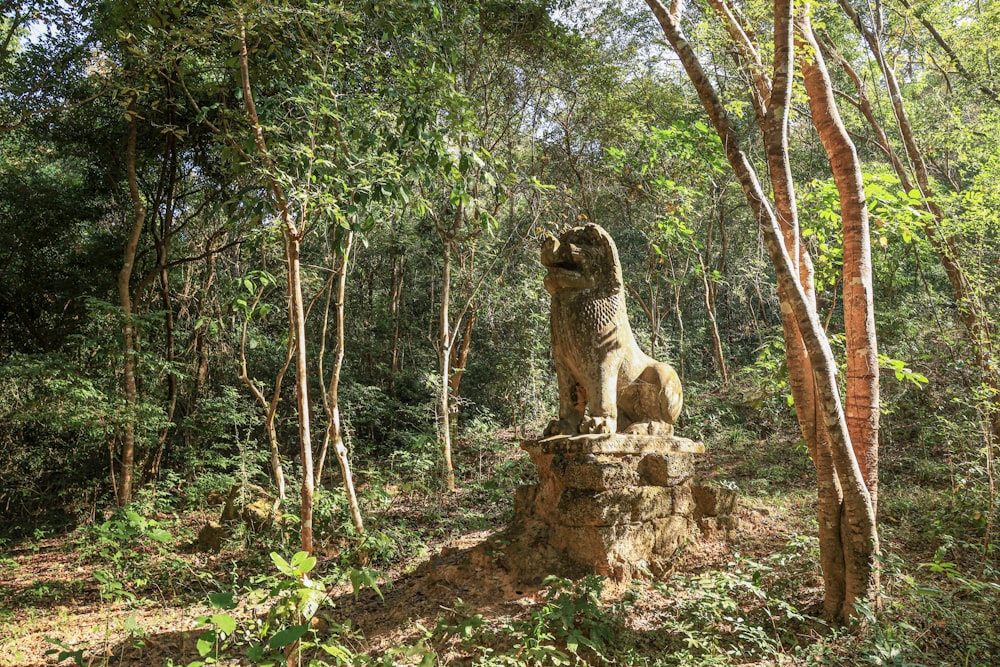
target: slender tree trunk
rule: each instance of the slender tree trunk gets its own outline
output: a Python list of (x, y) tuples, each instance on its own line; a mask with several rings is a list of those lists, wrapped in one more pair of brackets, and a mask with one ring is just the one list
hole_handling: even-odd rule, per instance
[(471, 347), (472, 334), (478, 315), (473, 311), (465, 320), (461, 342), (458, 346), (452, 345), (451, 377), (449, 381), (452, 400), (458, 400), (460, 395), (461, 383), (466, 367)]
[[(249, 378), (246, 355), (246, 343), (249, 320), (245, 319), (241, 328), (239, 359), (240, 365), (238, 378), (249, 390), (265, 413), (264, 426), (268, 441), (271, 471), (277, 487), (277, 496), (273, 508), (275, 512), (286, 499), (286, 485), (276, 428), (276, 416), (284, 376), (291, 363), (293, 357), (294, 343), (293, 337), (289, 337), (284, 363), (276, 376), (273, 395), (269, 401), (253, 380)], [(255, 298), (251, 310), (255, 309), (263, 294), (264, 286)]]
[(401, 306), (405, 273), (405, 264), (406, 254), (401, 249), (400, 245), (393, 241), (391, 256), (392, 273), (391, 278), (389, 312), (392, 325), (392, 333), (390, 357), (390, 385), (391, 387), (395, 377), (401, 370), (400, 335)]
[(846, 341), (846, 393), (845, 416), (855, 454), (872, 499), (873, 510), (877, 507), (878, 475), (879, 379), (875, 323), (869, 219), (860, 164), (854, 145), (841, 120), (834, 98), (833, 88), (818, 44), (813, 34), (806, 7), (799, 18), (799, 36), (806, 51), (801, 66), (813, 121), (827, 154), (840, 200), (843, 235), (843, 301)]
[[(356, 532), (360, 536), (365, 530), (355, 490), (347, 447), (344, 442), (339, 405), (339, 385), (345, 350), (345, 300), (347, 268), (354, 234), (348, 230), (344, 243), (343, 254), (337, 262), (335, 277), (336, 300), (335, 309), (336, 343), (334, 353), (334, 360), (326, 391), (327, 431), (323, 444), (332, 443), (335, 456), (339, 464), (349, 509)], [(322, 471), (321, 462), (316, 471), (316, 483), (319, 484)]]
[(313, 551), (313, 519), (314, 477), (310, 426), (305, 318), (301, 282), (300, 263), (301, 239), (298, 231), (292, 228), (286, 212), (285, 243), (290, 297), (288, 307), (291, 327), (296, 341), (295, 348), (295, 388), (301, 463), (302, 463), (300, 526), (301, 550), (311, 554)]
[[(925, 232), (943, 267), (953, 291), (960, 318), (969, 335), (983, 383), (990, 391), (988, 425), (992, 432), (994, 441), (1000, 441), (1000, 370), (995, 361), (989, 315), (976, 293), (962, 264), (958, 239), (941, 231), (946, 219), (945, 213), (937, 203), (923, 154), (918, 145), (904, 104), (900, 87), (895, 73), (885, 57), (877, 34), (865, 26), (860, 16), (848, 0), (838, 0), (840, 5), (865, 40), (882, 73), (898, 129), (919, 190), (934, 223), (925, 225)], [(904, 184), (909, 180), (903, 173), (902, 161), (893, 160), (893, 165)]]
[(122, 448), (117, 498), (120, 505), (125, 506), (132, 501), (135, 452), (135, 415), (137, 404), (136, 368), (138, 361), (138, 355), (133, 317), (133, 308), (130, 284), (141, 234), (145, 222), (146, 210), (138, 184), (136, 169), (137, 120), (136, 101), (134, 96), (129, 103), (129, 126), (126, 150), (126, 168), (128, 185), (132, 204), (132, 225), (125, 247), (122, 265), (118, 277), (119, 302), (123, 315), (123, 386), (125, 402), (125, 417), (122, 429)]
[[(209, 325), (206, 321), (195, 331), (195, 350), (197, 358), (194, 393), (192, 403), (196, 402), (203, 392), (208, 378), (209, 364), (209, 347), (207, 343), (207, 338), (209, 331)], [(215, 277), (215, 264), (216, 260), (213, 248), (215, 236), (206, 242), (206, 278), (201, 291), (202, 295), (199, 313), (203, 318), (208, 305), (211, 301), (212, 288)]]
[(701, 270), (700, 274), (703, 287), (703, 301), (708, 322), (713, 360), (716, 366), (722, 386), (727, 386), (729, 382), (727, 367), (716, 317), (716, 309), (708, 276), (707, 268), (699, 253), (695, 250)]
[(167, 440), (175, 417), (178, 399), (178, 382), (174, 367), (176, 358), (175, 343), (175, 323), (173, 302), (171, 294), (170, 272), (167, 266), (174, 216), (176, 185), (177, 158), (176, 137), (171, 133), (167, 139), (166, 188), (162, 226), (156, 241), (158, 275), (160, 292), (164, 311), (164, 354), (168, 367), (166, 379), (167, 389), (167, 400), (166, 423), (160, 431), (155, 452), (144, 464), (143, 482), (155, 479), (158, 475)]
[(161, 249), (157, 250), (160, 255), (160, 288), (164, 311), (165, 357), (168, 367), (166, 380), (167, 384), (167, 405), (166, 418), (167, 424), (161, 428), (158, 438), (157, 446), (154, 454), (148, 461), (143, 476), (145, 480), (155, 479), (158, 475), (167, 440), (176, 412), (178, 397), (178, 384), (174, 366), (176, 358), (175, 345), (175, 326), (172, 301), (170, 291), (169, 272), (166, 268), (167, 245), (161, 242)]
[(299, 440), (302, 469), (300, 524), (301, 549), (309, 554), (313, 553), (313, 508), (314, 486), (313, 456), (311, 438), (308, 387), (307, 346), (301, 275), (301, 242), (304, 231), (304, 221), (298, 226), (294, 222), (284, 190), (274, 174), (274, 165), (267, 148), (262, 127), (259, 120), (250, 84), (248, 55), (245, 26), (241, 16), (239, 42), (239, 57), (244, 107), (251, 124), (254, 142), (263, 164), (280, 218), (285, 250), (289, 300), (288, 304), (290, 337), (295, 340), (294, 356), (296, 377), (295, 382)]
[(438, 417), (441, 443), (445, 467), (445, 481), (449, 491), (455, 491), (455, 477), (452, 459), (450, 383), (451, 369), (450, 365), (453, 342), (449, 318), (450, 302), (451, 258), (453, 240), (445, 234), (442, 234), (443, 248), (442, 261), (441, 309), (439, 319), (438, 342), (440, 370), (440, 388), (438, 404)]
[(681, 283), (672, 256), (667, 255), (669, 270), (670, 268), (673, 307), (675, 318), (678, 328), (678, 351), (677, 360), (679, 376), (683, 384), (685, 377), (684, 349), (685, 333), (683, 315), (681, 307)]

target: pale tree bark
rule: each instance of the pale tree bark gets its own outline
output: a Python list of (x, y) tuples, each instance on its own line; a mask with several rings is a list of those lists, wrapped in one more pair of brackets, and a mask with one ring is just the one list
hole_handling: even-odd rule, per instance
[(716, 317), (716, 309), (706, 265), (700, 254), (696, 252), (700, 270), (700, 275), (703, 288), (703, 302), (705, 307), (706, 317), (708, 321), (712, 355), (722, 386), (727, 386), (729, 382), (728, 372)]
[[(275, 512), (286, 499), (286, 485), (276, 427), (276, 416), (284, 376), (291, 363), (294, 353), (294, 338), (289, 336), (284, 363), (276, 376), (272, 398), (268, 400), (254, 380), (249, 377), (246, 356), (246, 346), (249, 323), (249, 315), (243, 322), (241, 329), (239, 358), (240, 364), (238, 378), (248, 389), (265, 413), (264, 426), (268, 441), (271, 471), (277, 488), (277, 496), (273, 508)], [(255, 310), (266, 288), (261, 286), (250, 308), (251, 312)]]
[(250, 85), (248, 54), (245, 23), (241, 15), (239, 30), (239, 60), (244, 109), (251, 126), (254, 144), (262, 163), (280, 220), (285, 252), (289, 296), (288, 305), (290, 337), (294, 339), (295, 390), (298, 419), (298, 430), (302, 470), (300, 528), (301, 550), (311, 554), (313, 550), (313, 508), (314, 486), (313, 454), (311, 441), (307, 365), (307, 347), (301, 275), (301, 243), (305, 230), (305, 221), (295, 222), (285, 192), (276, 175), (273, 160), (269, 154)]
[(789, 373), (799, 375), (792, 387), (794, 393), (816, 394), (808, 415), (796, 395), (796, 410), (804, 435), (815, 434), (811, 444), (817, 468), (821, 525), (828, 518), (836, 526), (840, 512), (824, 516), (824, 509), (840, 508), (842, 544), (824, 543), (821, 532), (821, 552), (836, 551), (822, 555), (826, 588), (825, 609), (832, 618), (845, 621), (855, 615), (854, 602), (877, 600), (877, 566), (878, 540), (872, 503), (852, 448), (836, 378), (836, 363), (816, 311), (807, 254), (798, 239), (798, 223), (791, 177), (787, 159), (787, 115), (791, 87), (792, 45), (792, 3), (788, 0), (774, 0), (774, 59), (771, 91), (760, 123), (771, 176), (774, 204), (768, 199), (751, 163), (741, 148), (739, 137), (712, 84), (681, 29), (678, 16), (668, 11), (659, 0), (647, 1), (694, 86), (711, 121), (721, 139), (731, 167), (758, 222), (777, 277), (787, 345), (801, 345), (801, 365), (794, 366), (789, 358)]
[[(445, 482), (449, 491), (455, 491), (455, 476), (452, 456), (450, 384), (451, 365), (451, 353), (454, 342), (454, 336), (450, 324), (452, 247), (454, 243), (454, 237), (446, 232), (441, 231), (442, 248), (441, 301), (437, 344), (439, 359), (439, 374), (438, 419), (441, 444), (445, 467)], [(460, 205), (455, 215), (459, 220), (463, 213)]]
[(126, 149), (126, 174), (132, 206), (132, 224), (124, 250), (122, 266), (119, 272), (117, 284), (119, 300), (123, 316), (123, 387), (125, 402), (125, 417), (122, 429), (122, 445), (117, 494), (118, 506), (125, 506), (132, 501), (134, 472), (137, 395), (136, 369), (138, 362), (138, 356), (131, 289), (130, 285), (135, 263), (139, 242), (146, 218), (146, 207), (139, 189), (136, 167), (137, 121), (136, 99), (133, 95), (129, 103), (129, 125)]
[[(798, 234), (797, 215), (788, 154), (787, 117), (790, 103), (791, 61), (792, 45), (789, 24), (775, 34), (775, 51), (772, 76), (763, 71), (763, 61), (734, 8), (727, 0), (711, 0), (712, 6), (731, 38), (740, 64), (751, 83), (750, 94), (763, 137), (776, 215), (785, 247), (795, 266), (807, 299), (815, 301), (812, 261)], [(795, 319), (787, 308), (781, 308), (781, 314), (786, 360), (789, 371), (789, 385), (796, 410), (797, 419), (805, 441), (812, 447), (823, 437), (822, 426), (816, 420), (817, 411), (810, 362)], [(782, 293), (783, 287), (778, 283), (779, 301), (787, 303), (789, 296)]]
[(402, 246), (394, 239), (392, 243), (390, 261), (392, 267), (389, 306), (389, 313), (392, 324), (392, 335), (390, 355), (390, 388), (394, 385), (395, 376), (400, 372), (402, 365), (402, 357), (400, 349), (400, 328), (402, 299), (404, 286), (406, 253), (402, 251)]
[[(717, 320), (716, 293), (716, 281), (709, 276), (712, 255), (713, 227), (711, 217), (708, 222), (704, 252), (704, 258), (699, 250), (695, 248), (694, 253), (698, 260), (703, 291), (703, 298), (708, 324), (713, 360), (716, 366), (722, 386), (729, 386), (729, 376)], [(725, 218), (721, 202), (717, 202), (720, 209), (719, 222), (721, 234), (724, 240), (724, 230)], [(723, 247), (723, 260), (725, 249)]]
[[(173, 425), (178, 399), (178, 381), (173, 366), (176, 358), (175, 343), (175, 319), (168, 264), (170, 244), (173, 229), (178, 164), (176, 135), (170, 133), (167, 137), (166, 147), (167, 155), (161, 176), (163, 209), (163, 216), (160, 230), (154, 234), (154, 242), (156, 247), (158, 283), (164, 312), (164, 356), (169, 368), (166, 377), (167, 393), (166, 423), (160, 430), (155, 451), (152, 456), (147, 458), (143, 468), (143, 482), (155, 479), (158, 475), (170, 430)], [(173, 123), (173, 106), (171, 105), (169, 113), (170, 122)], [(159, 204), (160, 199), (159, 194), (154, 201)]]
[[(529, 220), (523, 229), (514, 228), (503, 247), (496, 253), (474, 283), (468, 285), (461, 295), (462, 303), (452, 325), (451, 315), (452, 297), (451, 288), (453, 255), (458, 247), (458, 233), (466, 222), (465, 204), (458, 204), (450, 222), (446, 223), (439, 218), (434, 222), (442, 244), (440, 311), (436, 330), (432, 339), (438, 357), (440, 390), (437, 399), (438, 423), (445, 466), (445, 481), (449, 491), (455, 491), (455, 476), (452, 458), (452, 379), (455, 368), (452, 363), (456, 343), (464, 324), (466, 328), (458, 358), (463, 362), (459, 372), (464, 373), (476, 313), (470, 312), (475, 307), (476, 299), (488, 276), (492, 275), (499, 263), (516, 247), (518, 238), (523, 241), (537, 219)], [(472, 231), (460, 238), (469, 242), (479, 231)], [(470, 257), (474, 256), (474, 250), (469, 253)], [(470, 267), (466, 275), (473, 272)], [(465, 268), (464, 261), (459, 267)]]
[(354, 485), (348, 450), (344, 442), (339, 403), (339, 386), (345, 351), (345, 300), (347, 269), (354, 234), (348, 229), (342, 253), (335, 261), (337, 266), (334, 271), (335, 307), (335, 321), (336, 333), (333, 365), (331, 370), (328, 385), (324, 388), (325, 398), (324, 405), (327, 415), (327, 427), (316, 470), (316, 484), (320, 484), (323, 463), (328, 446), (332, 443), (335, 457), (339, 465), (349, 509), (356, 532), (361, 536), (364, 532), (364, 525)]
[(191, 401), (192, 406), (200, 398), (207, 382), (209, 369), (209, 347), (207, 339), (210, 332), (210, 328), (205, 314), (214, 302), (212, 290), (215, 278), (215, 272), (216, 254), (213, 247), (216, 239), (215, 234), (207, 240), (205, 245), (206, 265), (206, 276), (201, 289), (201, 298), (198, 312), (205, 321), (195, 329), (195, 342), (194, 346), (197, 358), (194, 389)]

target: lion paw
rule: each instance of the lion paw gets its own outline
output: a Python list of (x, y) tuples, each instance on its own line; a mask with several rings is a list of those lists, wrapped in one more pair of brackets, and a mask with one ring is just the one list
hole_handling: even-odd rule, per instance
[(638, 435), (667, 436), (673, 436), (673, 425), (669, 423), (661, 421), (652, 421), (648, 422), (639, 422), (631, 424), (622, 431), (627, 434)]
[(569, 420), (559, 419), (552, 419), (543, 431), (543, 438), (561, 435), (573, 435), (577, 434), (577, 425)]
[(611, 417), (587, 417), (579, 424), (579, 432), (582, 434), (611, 434), (616, 432), (616, 420)]

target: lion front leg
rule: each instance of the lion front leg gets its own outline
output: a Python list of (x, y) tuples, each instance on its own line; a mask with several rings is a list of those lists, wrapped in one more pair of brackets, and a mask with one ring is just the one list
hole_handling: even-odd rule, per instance
[(584, 407), (587, 401), (585, 389), (577, 383), (574, 377), (567, 371), (560, 372), (557, 366), (557, 377), (559, 389), (559, 418), (550, 421), (543, 433), (543, 437), (547, 437), (559, 435), (574, 435), (578, 433), (580, 424), (584, 416)]
[(589, 402), (589, 415), (579, 424), (579, 433), (594, 434), (615, 433), (617, 429), (617, 370), (613, 370), (603, 364), (593, 381), (592, 386), (587, 388), (589, 394), (592, 398)]

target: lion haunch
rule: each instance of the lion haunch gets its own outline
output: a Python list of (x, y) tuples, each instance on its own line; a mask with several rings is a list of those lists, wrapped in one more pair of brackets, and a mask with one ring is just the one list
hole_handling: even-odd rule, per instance
[(654, 360), (639, 349), (629, 324), (624, 297), (622, 273), (616, 246), (608, 233), (594, 223), (565, 231), (559, 238), (550, 235), (542, 244), (541, 262), (548, 270), (544, 284), (551, 297), (551, 335), (559, 389), (559, 417), (548, 425), (544, 436), (622, 432), (635, 434), (670, 435), (682, 408), (682, 392), (678, 376), (671, 366)]

